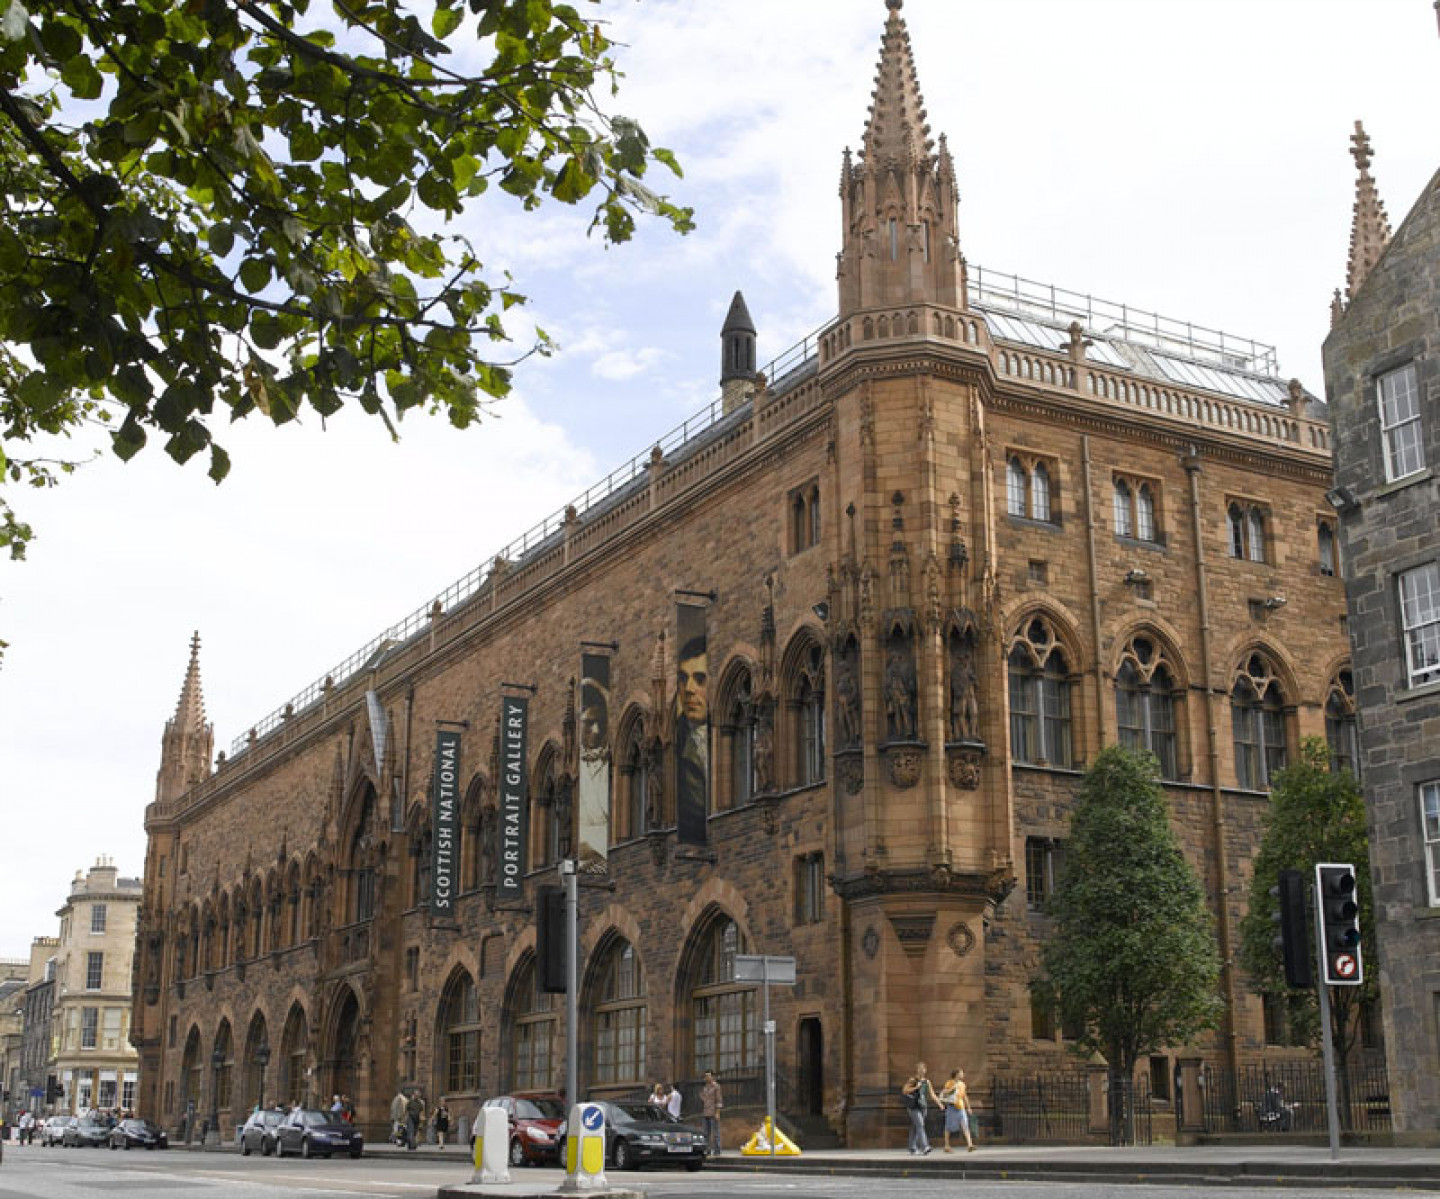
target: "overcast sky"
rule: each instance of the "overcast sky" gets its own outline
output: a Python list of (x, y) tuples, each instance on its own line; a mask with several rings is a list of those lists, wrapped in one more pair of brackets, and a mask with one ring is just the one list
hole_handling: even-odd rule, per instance
[[(627, 77), (611, 110), (634, 116), (685, 164), (684, 181), (660, 180), (678, 201), (696, 207), (698, 231), (682, 239), (652, 224), (630, 245), (608, 250), (584, 235), (588, 215), (552, 207), (527, 215), (495, 205), (466, 219), (479, 250), (531, 297), (530, 315), (564, 347), (554, 360), (528, 365), (495, 419), (464, 433), (422, 418), (406, 421), (399, 445), (355, 416), (278, 431), (258, 426), (224, 431), (235, 469), (221, 487), (149, 450), (129, 465), (101, 459), (54, 491), (10, 497), (38, 532), (27, 562), (0, 565), (0, 636), (12, 642), (0, 675), (0, 957), (23, 957), (33, 937), (57, 932), (55, 916), (73, 874), (108, 853), (124, 874), (139, 874), (164, 722), (174, 713), (193, 630), (201, 632), (203, 690), (220, 749), (353, 652), (676, 425), (718, 393), (719, 328), (735, 288), (744, 289), (765, 362), (834, 316), (840, 152), (861, 142), (886, 10), (881, 0), (604, 0)], [(1440, 163), (1440, 40), (1431, 0), (906, 0), (904, 8), (933, 132), (947, 132), (961, 184), (961, 246), (970, 261), (1277, 346), (1281, 373), (1323, 394), (1320, 358), (1332, 290), (1344, 282), (1354, 178), (1348, 140), (1358, 117), (1372, 137), (1379, 190), (1397, 224)]]

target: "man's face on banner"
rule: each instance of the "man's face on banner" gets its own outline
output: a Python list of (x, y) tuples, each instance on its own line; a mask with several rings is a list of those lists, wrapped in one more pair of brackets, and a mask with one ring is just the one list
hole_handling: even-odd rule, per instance
[(702, 654), (680, 660), (678, 670), (677, 709), (680, 715), (695, 724), (708, 719), (708, 654)]

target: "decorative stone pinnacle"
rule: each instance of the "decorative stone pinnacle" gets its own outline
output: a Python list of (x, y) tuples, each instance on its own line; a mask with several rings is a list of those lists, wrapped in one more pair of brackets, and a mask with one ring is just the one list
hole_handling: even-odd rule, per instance
[(1391, 237), (1390, 224), (1369, 168), (1373, 158), (1371, 144), (1361, 122), (1357, 120), (1351, 140), (1351, 153), (1356, 163), (1358, 174), (1351, 232), (1346, 294), (1350, 300), (1354, 297), (1388, 245)]
[(1369, 167), (1372, 160), (1372, 153), (1370, 141), (1363, 128), (1362, 122), (1358, 120), (1354, 123), (1356, 132), (1351, 136), (1352, 149), (1351, 153), (1356, 163), (1358, 170), (1362, 173), (1368, 172)]

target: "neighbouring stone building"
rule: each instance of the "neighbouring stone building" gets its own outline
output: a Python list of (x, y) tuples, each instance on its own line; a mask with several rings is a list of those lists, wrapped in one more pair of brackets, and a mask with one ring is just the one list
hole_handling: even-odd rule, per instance
[[(1065, 1032), (1031, 989), (1078, 772), (1109, 741), (1151, 748), (1161, 761), (1177, 829), (1209, 893), (1229, 964), (1271, 774), (1306, 735), (1349, 737), (1354, 721), (1323, 404), (1280, 376), (1267, 347), (973, 267), (960, 252), (955, 165), (945, 138), (931, 142), (900, 0), (888, 0), (876, 90), (860, 152), (842, 159), (838, 317), (758, 374), (753, 319), (738, 295), (722, 333), (722, 394), (706, 420), (692, 421), (267, 717), (216, 759), (201, 697), (198, 642), (164, 741), (149, 838), (133, 1024), (144, 1110), (168, 1122), (218, 1096), (222, 1129), (257, 1100), (352, 1097), (373, 1136), (398, 1085), (414, 1082), (467, 1118), (483, 1095), (560, 1086), (564, 1071), (562, 1004), (537, 988), (533, 899), (563, 857), (582, 863), (579, 1070), (586, 1093), (612, 1094), (713, 1069), (729, 1078), (733, 1104), (758, 1094), (760, 997), (729, 971), (736, 952), (794, 956), (797, 982), (772, 994), (783, 1109), (861, 1144), (895, 1143), (904, 1124), (897, 1090), (917, 1058), (966, 1069), (982, 1105), (996, 1075), (1067, 1066)], [(1180, 1050), (1232, 1065), (1285, 1038), (1280, 1012), (1227, 965), (1224, 1028), (1151, 1064), (1162, 1095)], [(432, 775), (456, 792), (458, 838), (431, 799)], [(433, 772), (437, 731), (459, 736), (458, 758)]]
[(55, 962), (60, 943), (56, 937), (37, 937), (32, 940), (25, 988), (23, 994), (23, 1037), (21, 1057), (20, 1086), (32, 1111), (49, 1115), (55, 1105), (59, 1081), (55, 1071), (55, 1047), (53, 1041), (53, 1014), (55, 991)]
[(1360, 774), (1367, 803), (1373, 888), (1393, 1120), (1397, 1137), (1440, 1140), (1440, 480), (1440, 173), (1433, 177), (1392, 238), (1370, 171), (1370, 142), (1357, 121), (1354, 148), (1359, 174), (1346, 298), (1335, 296), (1333, 328), (1324, 345), (1326, 387), (1334, 433), (1336, 487), (1331, 496), (1340, 514), (1355, 692), (1360, 704)]
[(135, 934), (143, 887), (139, 878), (121, 878), (111, 859), (102, 856), (91, 869), (75, 876), (65, 903), (57, 911), (61, 927), (55, 952), (53, 1007), (50, 1013), (54, 1052), (53, 1069), (65, 1096), (55, 1109), (75, 1114), (95, 1107), (109, 1111), (135, 1107), (138, 1055), (129, 1040)]
[(0, 1085), (3, 1089), (4, 1102), (0, 1109), (9, 1120), (25, 1109), (24, 1095), (19, 1086), (23, 1041), (23, 1010), (19, 1005), (25, 986), (28, 963), (24, 960), (0, 959)]

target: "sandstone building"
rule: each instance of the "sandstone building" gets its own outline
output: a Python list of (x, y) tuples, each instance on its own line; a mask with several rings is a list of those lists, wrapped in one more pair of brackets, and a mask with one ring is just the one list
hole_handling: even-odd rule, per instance
[(1394, 1128), (1399, 1137), (1433, 1141), (1440, 1136), (1440, 868), (1440, 487), (1435, 480), (1440, 469), (1440, 174), (1432, 179), (1393, 237), (1370, 174), (1370, 144), (1358, 122), (1354, 150), (1359, 172), (1347, 296), (1335, 299), (1335, 322), (1324, 348), (1326, 387), (1335, 441), (1336, 500), (1346, 578), (1354, 682), (1360, 705), (1359, 771), (1367, 803), (1373, 888)]
[[(567, 856), (582, 862), (580, 1081), (597, 1095), (716, 1069), (742, 1095), (760, 1068), (759, 996), (730, 975), (736, 952), (795, 956), (797, 985), (774, 994), (782, 1107), (868, 1145), (896, 1137), (903, 1121), (897, 1091), (918, 1056), (943, 1069), (963, 1064), (980, 1097), (996, 1073), (1066, 1066), (1065, 1033), (1032, 994), (1050, 888), (1080, 770), (1106, 742), (1149, 747), (1162, 762), (1177, 829), (1210, 894), (1229, 964), (1270, 775), (1303, 738), (1353, 723), (1323, 405), (1280, 377), (1266, 347), (972, 267), (960, 251), (955, 164), (945, 139), (931, 141), (900, 0), (888, 0), (875, 97), (859, 151), (842, 159), (838, 316), (804, 344), (757, 374), (754, 321), (739, 296), (722, 331), (722, 394), (706, 420), (690, 423), (377, 640), (241, 737), (213, 769), (196, 649), (165, 738), (149, 836), (132, 1036), (141, 1053), (142, 1108), (168, 1122), (219, 1095), (223, 1128), (256, 1101), (351, 1094), (373, 1136), (398, 1085), (413, 1081), (466, 1117), (483, 1095), (561, 1085), (564, 1055), (561, 1003), (536, 987), (534, 891)], [(1236, 1063), (1282, 1038), (1264, 1000), (1229, 966), (1224, 1028), (1193, 1052)], [(433, 771), (438, 732), (458, 738), (457, 834), (432, 800), (457, 767)], [(1168, 1089), (1172, 1057), (1154, 1061), (1156, 1084)]]
[(140, 879), (122, 878), (110, 859), (102, 857), (86, 873), (77, 873), (64, 904), (57, 913), (60, 919), (59, 943), (54, 952), (52, 1027), (53, 1070), (65, 1094), (57, 1110), (74, 1113), (94, 1107), (109, 1110), (134, 1108), (137, 1082), (137, 1052), (130, 1042), (132, 986), (131, 973), (142, 887)]

